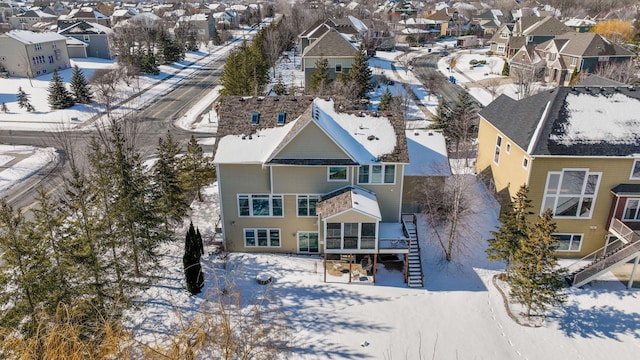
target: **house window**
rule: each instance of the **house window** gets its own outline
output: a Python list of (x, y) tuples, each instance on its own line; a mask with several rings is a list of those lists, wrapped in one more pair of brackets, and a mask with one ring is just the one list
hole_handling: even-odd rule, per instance
[(42, 50), (42, 45), (41, 43), (37, 43), (36, 45), (35, 43), (35, 47), (34, 45), (36, 51), (38, 51)]
[(327, 223), (327, 230), (326, 234), (327, 242), (327, 249), (375, 249), (376, 235), (376, 223)]
[(500, 34), (500, 38), (504, 39), (508, 39), (509, 37), (509, 33), (505, 32), (503, 32)]
[(329, 167), (328, 168), (328, 181), (347, 181), (348, 179), (348, 167), (344, 166), (331, 166)]
[(495, 151), (494, 156), (494, 163), (498, 164), (499, 163), (501, 148), (502, 141), (502, 137), (499, 135), (498, 134), (496, 141)]
[(317, 232), (306, 232), (302, 231), (297, 233), (298, 239), (298, 253), (319, 253), (319, 240)]
[(636, 198), (629, 198), (626, 202), (624, 211), (623, 216), (623, 220), (636, 221), (640, 220), (640, 199)]
[(282, 195), (268, 195), (270, 194), (248, 195), (243, 194), (238, 196), (238, 206), (239, 216), (270, 217), (279, 217), (283, 216), (283, 206)]
[(278, 112), (277, 125), (284, 125), (286, 120), (286, 112)]
[(250, 229), (244, 228), (244, 235), (245, 247), (280, 247), (280, 229)]
[(54, 41), (52, 44), (52, 48), (55, 49), (57, 48), (57, 45)]
[(601, 173), (591, 173), (586, 169), (565, 169), (561, 172), (549, 172), (545, 189), (545, 195), (542, 212), (548, 208), (552, 210), (554, 217), (567, 217), (590, 218), (595, 201)]
[(556, 59), (556, 53), (549, 53), (548, 56), (549, 61), (555, 61)]
[(571, 66), (575, 66), (577, 63), (577, 59), (576, 57), (572, 57), (571, 60)]
[(386, 164), (388, 165), (363, 165), (359, 167), (358, 172), (358, 184), (391, 184), (395, 183), (395, 165)]
[(630, 179), (639, 180), (640, 180), (640, 159), (636, 159), (633, 164), (632, 171), (631, 169)]
[(316, 205), (319, 200), (319, 196), (315, 195), (297, 195), (297, 212), (298, 216), (303, 217), (316, 216)]
[(341, 249), (341, 234), (342, 228), (341, 223), (327, 223), (326, 238), (326, 249)]
[(376, 229), (376, 223), (361, 223), (361, 242), (360, 249), (375, 249)]
[(54, 63), (54, 59), (52, 55), (49, 55), (48, 58), (50, 64), (53, 64)]
[(576, 251), (574, 252), (580, 251), (583, 234), (562, 234), (557, 233), (551, 235), (556, 238), (559, 242), (559, 247), (555, 250), (560, 251)]
[(497, 48), (497, 52), (504, 52), (505, 50), (505, 45), (498, 45)]
[(510, 152), (511, 146), (511, 144), (507, 142), (506, 147), (505, 149), (507, 154), (511, 153)]
[(342, 72), (342, 65), (341, 63), (337, 63), (335, 66), (335, 72), (338, 73)]
[(260, 113), (258, 112), (252, 112), (251, 119), (251, 124), (253, 125), (257, 125), (259, 123), (260, 117)]
[(90, 36), (88, 35), (84, 35), (83, 38), (84, 42), (90, 42)]
[(528, 158), (524, 157), (523, 159), (523, 163), (522, 164), (523, 168), (527, 169), (528, 167), (528, 162), (529, 162)]

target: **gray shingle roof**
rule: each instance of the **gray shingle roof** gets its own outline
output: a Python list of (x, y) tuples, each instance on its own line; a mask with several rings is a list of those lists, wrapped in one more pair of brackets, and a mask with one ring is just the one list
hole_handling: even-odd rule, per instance
[(640, 195), (640, 184), (620, 184), (611, 189), (611, 192), (617, 195), (628, 195), (635, 196)]
[[(627, 156), (640, 153), (640, 136), (636, 134), (629, 134), (623, 141), (603, 137), (597, 140), (583, 141), (576, 140), (567, 144), (553, 139), (564, 134), (570, 114), (566, 110), (567, 104), (566, 99), (569, 94), (581, 94), (603, 98), (610, 98), (615, 94), (622, 94), (630, 98), (640, 100), (640, 90), (633, 87), (600, 87), (596, 88), (582, 87), (560, 87), (517, 101), (502, 95), (482, 110), (479, 114), (522, 148), (527, 150), (532, 142), (538, 123), (542, 121), (536, 141), (530, 153), (534, 155), (599, 156)], [(608, 118), (599, 119), (594, 117), (592, 121), (597, 122), (603, 122), (612, 120)], [(615, 100), (605, 105), (609, 107), (617, 106)], [(544, 119), (541, 118), (549, 103)], [(624, 113), (626, 109), (619, 109), (618, 113)], [(603, 111), (605, 115), (611, 112)]]
[(566, 39), (569, 41), (561, 48), (561, 53), (563, 54), (586, 57), (607, 56), (626, 56), (630, 57), (634, 54), (623, 47), (603, 38), (601, 35), (594, 33), (587, 33), (567, 32), (557, 37), (557, 39)]
[(316, 57), (324, 56), (325, 57), (335, 56), (348, 57), (355, 57), (356, 52), (358, 51), (356, 47), (346, 39), (335, 29), (332, 29), (324, 34), (306, 48), (304, 52), (303, 57), (311, 56)]

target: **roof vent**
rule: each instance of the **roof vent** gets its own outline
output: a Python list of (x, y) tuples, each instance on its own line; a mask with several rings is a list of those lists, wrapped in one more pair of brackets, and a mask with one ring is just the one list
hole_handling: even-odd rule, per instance
[(264, 99), (264, 97), (260, 96), (262, 97), (258, 97), (257, 100), (258, 101), (263, 101)]
[(289, 99), (291, 100), (290, 101), (296, 102), (297, 100), (297, 98), (293, 97)]
[(585, 91), (590, 92), (591, 90), (591, 88), (589, 87), (585, 87)]
[(415, 132), (414, 133), (415, 136), (419, 136), (421, 134), (417, 131)]
[(635, 91), (635, 87), (633, 86), (629, 86), (628, 89), (630, 91)]
[(244, 140), (246, 139), (246, 137), (244, 134), (241, 139)]
[(373, 112), (372, 115), (374, 117), (379, 117), (379, 113), (377, 112)]
[(276, 97), (272, 99), (274, 100), (273, 101), (277, 102), (277, 101), (281, 100), (280, 99)]
[(573, 86), (570, 88), (572, 89), (570, 90), (575, 92), (576, 91), (576, 87), (574, 86)]
[(246, 100), (244, 98), (240, 98), (239, 100), (240, 102), (244, 102)]
[(428, 134), (428, 136), (433, 136), (433, 132), (429, 131)]
[(330, 97), (326, 97), (328, 98), (324, 98), (326, 99), (324, 100), (328, 102), (332, 100), (331, 99)]
[(376, 138), (374, 135), (370, 135), (366, 138), (370, 141), (375, 140)]

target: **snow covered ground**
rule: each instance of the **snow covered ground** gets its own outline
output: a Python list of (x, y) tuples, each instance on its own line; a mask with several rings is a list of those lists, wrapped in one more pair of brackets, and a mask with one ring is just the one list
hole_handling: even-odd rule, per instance
[[(441, 252), (424, 222), (420, 226), (423, 265), (425, 273), (425, 288), (411, 289), (404, 284), (400, 270), (389, 269), (378, 263), (376, 285), (364, 280), (348, 283), (348, 274), (341, 277), (327, 275), (327, 283), (323, 282), (323, 260), (317, 256), (235, 253), (229, 254), (225, 271), (220, 257), (211, 253), (202, 260), (207, 281), (203, 293), (197, 296), (189, 296), (184, 287), (181, 261), (182, 241), (166, 245), (163, 267), (163, 276), (158, 284), (148, 289), (142, 300), (145, 305), (129, 314), (130, 326), (136, 339), (148, 343), (160, 343), (166, 340), (164, 335), (177, 333), (186, 319), (190, 319), (220, 289), (214, 285), (216, 279), (227, 277), (241, 289), (242, 299), (247, 299), (245, 306), (251, 305), (251, 299), (266, 299), (285, 315), (292, 334), (290, 346), (295, 350), (286, 359), (506, 359), (600, 359), (615, 355), (616, 359), (636, 359), (640, 340), (640, 293), (635, 289), (628, 290), (618, 280), (597, 281), (584, 289), (570, 289), (567, 304), (553, 310), (541, 327), (520, 326), (509, 317), (503, 298), (491, 281), (502, 265), (486, 261), (484, 250), (489, 233), (497, 224), (498, 207), (479, 182), (474, 190), (481, 202), (476, 205), (481, 211), (470, 221), (467, 249), (451, 263), (443, 262)], [(206, 238), (213, 235), (214, 220), (218, 218), (217, 188), (215, 184), (207, 189), (205, 203), (195, 203), (190, 217)], [(257, 274), (270, 274), (274, 280), (270, 286), (258, 285), (255, 280)], [(213, 251), (213, 247), (207, 243), (205, 253)]]

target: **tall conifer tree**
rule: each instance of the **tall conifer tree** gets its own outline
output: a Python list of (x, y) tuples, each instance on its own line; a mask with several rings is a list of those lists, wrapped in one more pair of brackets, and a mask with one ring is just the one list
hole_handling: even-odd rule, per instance
[(64, 109), (70, 107), (74, 105), (74, 101), (70, 93), (66, 88), (64, 83), (57, 70), (54, 70), (51, 80), (49, 84), (48, 95), (48, 102), (51, 109)]

